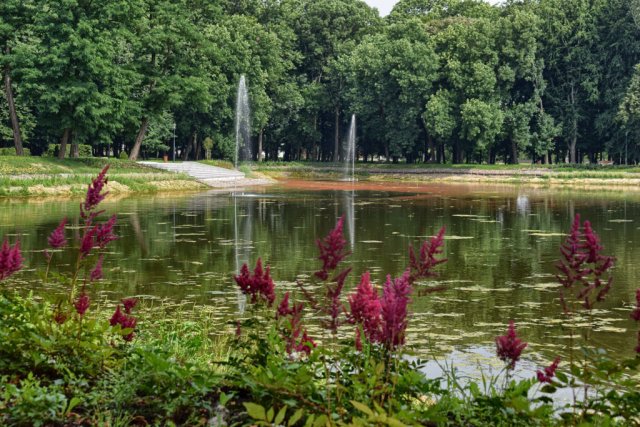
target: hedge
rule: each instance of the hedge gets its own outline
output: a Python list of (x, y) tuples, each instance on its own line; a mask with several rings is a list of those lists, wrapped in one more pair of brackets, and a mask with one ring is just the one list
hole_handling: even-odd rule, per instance
[[(46, 150), (43, 154), (44, 157), (57, 157), (59, 150), (60, 144), (49, 144)], [(92, 147), (89, 145), (83, 144), (79, 144), (79, 157), (93, 157)], [(70, 157), (71, 144), (66, 145), (66, 157)]]

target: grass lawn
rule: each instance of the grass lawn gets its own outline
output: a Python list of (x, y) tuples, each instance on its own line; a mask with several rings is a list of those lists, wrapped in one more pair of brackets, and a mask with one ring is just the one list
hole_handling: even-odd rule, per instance
[(135, 193), (143, 192), (154, 193), (161, 191), (186, 191), (207, 188), (190, 177), (149, 168), (127, 160), (99, 158), (61, 159), (52, 158), (3, 156), (0, 160), (0, 197), (42, 196), (83, 194), (86, 190), (86, 184), (89, 178), (95, 176), (105, 165), (110, 164), (109, 174), (110, 178), (108, 188), (112, 194)]
[[(604, 178), (609, 184), (624, 185), (640, 185), (640, 166), (571, 165), (565, 164), (541, 165), (524, 164), (514, 165), (443, 164), (365, 163), (356, 163), (356, 176), (361, 180), (377, 180), (450, 181), (475, 182), (489, 179), (494, 182), (540, 183), (547, 184), (570, 182), (581, 185), (599, 184)], [(342, 175), (344, 170), (343, 163), (297, 162), (266, 162), (250, 165), (253, 170), (276, 176), (291, 176), (301, 178), (322, 178), (323, 176)]]

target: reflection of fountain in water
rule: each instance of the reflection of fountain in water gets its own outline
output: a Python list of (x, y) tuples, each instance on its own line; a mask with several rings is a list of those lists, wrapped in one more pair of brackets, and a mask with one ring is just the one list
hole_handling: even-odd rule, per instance
[[(239, 215), (238, 210), (238, 192), (232, 193), (234, 209), (234, 244), (235, 266), (235, 274), (239, 274), (242, 265), (246, 263), (251, 270), (250, 260), (252, 245), (253, 218), (252, 220), (254, 200), (250, 199), (245, 199), (245, 209), (246, 215)], [(246, 306), (246, 296), (237, 288), (238, 304), (238, 310), (239, 314), (243, 314)]]
[(355, 208), (354, 204), (355, 200), (355, 194), (354, 190), (349, 191), (345, 191), (343, 197), (345, 218), (347, 233), (349, 237), (349, 241), (351, 246), (351, 251), (355, 250), (354, 249), (355, 241)]
[(347, 140), (347, 148), (345, 157), (344, 176), (344, 180), (355, 181), (355, 163), (356, 149), (355, 145), (356, 137), (356, 118), (355, 114), (352, 115)]
[(241, 75), (238, 86), (237, 94), (235, 124), (235, 142), (234, 165), (237, 169), (239, 161), (247, 161), (251, 160), (250, 117), (250, 110), (248, 93), (245, 76)]
[(527, 214), (531, 211), (531, 207), (529, 197), (526, 195), (518, 195), (516, 201), (516, 209), (519, 214), (523, 215)]

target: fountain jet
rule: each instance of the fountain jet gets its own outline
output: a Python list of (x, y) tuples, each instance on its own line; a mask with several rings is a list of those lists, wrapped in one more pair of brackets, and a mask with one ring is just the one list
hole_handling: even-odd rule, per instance
[(239, 161), (246, 161), (251, 160), (250, 117), (249, 99), (245, 76), (241, 75), (238, 86), (237, 95), (235, 123), (235, 144), (234, 165), (237, 170)]
[(355, 181), (355, 163), (356, 149), (355, 145), (356, 135), (356, 119), (355, 114), (352, 115), (347, 140), (347, 149), (345, 157), (344, 175), (344, 179), (348, 181)]

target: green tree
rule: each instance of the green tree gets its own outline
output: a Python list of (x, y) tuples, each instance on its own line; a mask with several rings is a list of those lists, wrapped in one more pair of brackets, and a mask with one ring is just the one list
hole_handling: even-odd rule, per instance
[(54, 132), (62, 132), (60, 157), (64, 157), (67, 143), (73, 139), (71, 156), (78, 157), (78, 142), (89, 142), (91, 138), (101, 134), (112, 134), (121, 128), (129, 100), (131, 87), (129, 74), (121, 65), (127, 55), (121, 51), (128, 31), (127, 19), (132, 11), (131, 3), (121, 0), (108, 0), (97, 3), (81, 0), (43, 0), (34, 18), (38, 38), (36, 70), (29, 78), (30, 90), (37, 103), (41, 122)]
[(637, 161), (638, 153), (638, 141), (640, 141), (640, 63), (635, 68), (625, 96), (622, 101), (619, 110), (618, 117), (623, 126), (625, 133), (625, 157), (627, 156), (628, 142), (626, 139), (631, 135), (631, 140), (636, 142), (634, 144), (634, 153)]
[(562, 123), (562, 137), (566, 144), (570, 164), (577, 160), (578, 141), (581, 136), (581, 129), (586, 129), (593, 118), (589, 111), (598, 99), (601, 76), (597, 54), (597, 29), (596, 25), (598, 0), (541, 0), (539, 14), (545, 17), (542, 27), (543, 41), (543, 56), (545, 63), (544, 77), (548, 84), (544, 96), (545, 105), (554, 117)]
[(23, 156), (23, 136), (20, 125), (21, 119), (26, 113), (25, 109), (15, 105), (15, 86), (12, 76), (12, 72), (16, 67), (16, 62), (24, 62), (24, 58), (20, 58), (26, 51), (19, 47), (24, 47), (24, 40), (32, 30), (32, 17), (35, 12), (35, 5), (33, 1), (23, 0), (4, 0), (0, 5), (0, 68), (3, 74), (4, 89), (3, 93), (6, 100), (6, 110), (0, 109), (1, 127), (8, 121), (11, 127), (11, 134), (17, 155)]

